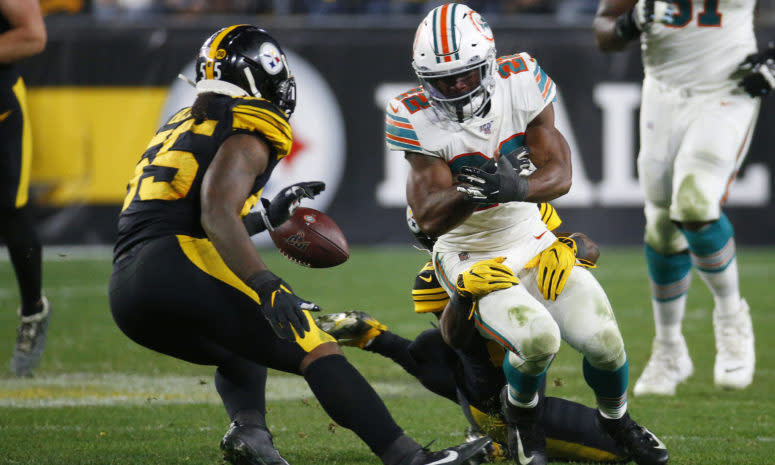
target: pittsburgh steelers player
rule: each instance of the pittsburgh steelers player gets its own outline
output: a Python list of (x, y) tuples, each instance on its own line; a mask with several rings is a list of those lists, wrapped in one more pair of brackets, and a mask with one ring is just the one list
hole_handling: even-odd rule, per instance
[(15, 64), (19, 60), (41, 53), (46, 46), (47, 34), (38, 0), (0, 0), (0, 239), (7, 246), (20, 291), (21, 303), (19, 310), (20, 321), (10, 366), (12, 373), (17, 376), (30, 376), (42, 357), (45, 346), (52, 307), (42, 294), (42, 278), (41, 245), (27, 206), (32, 150), (32, 139), (26, 100), (26, 86)]
[[(506, 382), (501, 366), (505, 353), (505, 348), (469, 330), (474, 327), (470, 324), (465, 350), (453, 348), (446, 344), (439, 328), (428, 329), (411, 341), (390, 331), (372, 316), (360, 311), (343, 312), (316, 316), (319, 327), (335, 337), (341, 345), (354, 346), (392, 359), (431, 391), (461, 405), (464, 414), (471, 424), (469, 438), (485, 433), (496, 441), (483, 453), (479, 460), (492, 462), (510, 456), (506, 447), (506, 430), (500, 410), (500, 391)], [(546, 397), (539, 419), (546, 433), (548, 459), (587, 462), (619, 462), (628, 460), (627, 454), (597, 425), (594, 409), (561, 398)], [(546, 275), (559, 278), (542, 281), (548, 292), (560, 294), (564, 285), (560, 277), (568, 274), (573, 266), (595, 266), (599, 253), (597, 245), (584, 235), (556, 233), (567, 238), (565, 243), (577, 246), (558, 250), (566, 255), (562, 261), (552, 260), (554, 252), (544, 252), (548, 255), (541, 261), (538, 276)], [(451, 301), (436, 277), (430, 260), (422, 268), (415, 279), (412, 292), (415, 312), (419, 314), (432, 314), (440, 319), (447, 306), (452, 314), (465, 315), (470, 306), (459, 294)], [(549, 203), (539, 203), (540, 214), (550, 230), (555, 231), (562, 221), (556, 211)], [(420, 231), (409, 209), (406, 221), (421, 247), (430, 252), (435, 241)], [(470, 270), (476, 273), (483, 266), (475, 263)], [(544, 385), (538, 393), (543, 396)]]
[[(570, 151), (564, 138), (554, 125), (555, 83), (528, 53), (517, 53), (497, 58), (493, 32), (479, 14), (462, 4), (448, 3), (433, 9), (419, 24), (412, 51), (412, 65), (421, 85), (390, 100), (386, 109), (386, 141), (390, 149), (403, 152), (410, 166), (407, 182), (407, 199), (421, 230), (437, 239), (432, 255), (435, 274), (448, 295), (456, 294), (455, 278), (480, 261), (505, 256), (504, 264), (513, 271), (520, 284), (489, 293), (478, 300), (474, 314), (476, 329), (509, 350), (502, 366), (507, 383), (502, 393), (502, 407), (508, 430), (508, 448), (519, 463), (537, 465), (547, 463), (544, 432), (537, 420), (541, 409), (539, 389), (563, 339), (583, 356), (583, 376), (597, 397), (597, 421), (639, 465), (667, 463), (668, 452), (657, 438), (630, 417), (627, 404), (628, 364), (624, 343), (607, 296), (592, 274), (582, 267), (573, 268), (560, 295), (545, 295), (537, 285), (535, 259), (545, 250), (566, 247), (544, 224), (534, 203), (551, 200), (567, 193), (571, 183)], [(517, 173), (505, 153), (525, 152), (536, 169), (525, 177)], [(479, 169), (493, 158), (495, 169)]]
[(645, 198), (644, 252), (649, 276), (655, 333), (651, 357), (633, 388), (634, 395), (674, 395), (677, 387), (693, 374), (693, 364), (681, 329), (693, 267), (705, 283), (714, 298), (713, 323), (716, 346), (714, 385), (724, 389), (744, 389), (753, 382), (755, 363), (754, 334), (749, 305), (740, 292), (734, 228), (722, 209), (731, 185), (747, 154), (763, 97), (775, 87), (775, 48), (758, 53), (753, 23), (757, 0), (717, 1), (601, 0), (593, 23), (599, 49), (609, 52), (627, 49), (636, 39), (641, 47), (644, 72), (640, 113), (640, 148), (637, 161), (639, 182)]
[[(323, 408), (339, 425), (353, 430), (385, 465), (460, 464), (489, 444), (488, 438), (431, 453), (402, 432), (375, 391), (345, 358), (334, 338), (319, 329), (309, 313), (319, 308), (295, 295), (290, 284), (269, 271), (251, 242), (242, 218), (259, 200), (263, 188), (278, 163), (289, 153), (293, 139), (289, 119), (296, 105), (295, 82), (279, 43), (263, 30), (250, 25), (232, 25), (216, 32), (203, 43), (196, 61), (196, 100), (169, 119), (149, 142), (128, 185), (126, 198), (120, 216), (110, 286), (110, 305), (115, 322), (127, 336), (142, 346), (189, 362), (216, 366), (215, 386), (233, 423), (221, 443), (225, 459), (234, 464), (287, 464), (274, 447), (264, 419), (266, 367), (302, 375)], [(270, 229), (283, 223), (301, 198), (312, 198), (324, 189), (323, 182), (298, 183), (282, 190), (271, 202), (262, 198), (259, 207), (265, 228)]]

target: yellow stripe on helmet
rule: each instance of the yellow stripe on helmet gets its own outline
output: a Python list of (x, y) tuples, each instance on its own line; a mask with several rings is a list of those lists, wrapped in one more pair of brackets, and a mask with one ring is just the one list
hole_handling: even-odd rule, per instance
[(214, 65), (217, 51), (224, 37), (236, 28), (243, 26), (249, 26), (245, 24), (238, 24), (221, 29), (211, 42), (207, 55), (208, 60), (206, 65), (205, 76), (206, 79), (214, 79)]

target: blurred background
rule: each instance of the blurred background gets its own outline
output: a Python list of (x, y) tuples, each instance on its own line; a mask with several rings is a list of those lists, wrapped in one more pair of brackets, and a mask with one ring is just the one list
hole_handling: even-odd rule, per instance
[[(192, 101), (193, 91), (177, 74), (193, 76), (193, 61), (202, 42), (217, 29), (231, 24), (250, 23), (263, 27), (283, 44), (299, 86), (297, 111), (291, 121), (296, 138), (291, 155), (279, 166), (265, 195), (293, 182), (318, 179), (327, 182), (326, 193), (307, 205), (327, 212), (340, 224), (351, 244), (393, 245), (412, 241), (404, 222), (406, 162), (401, 153), (388, 151), (383, 143), (384, 107), (389, 99), (417, 85), (409, 63), (415, 28), (427, 11), (444, 2), (402, 0), (42, 0), (49, 37), (45, 52), (19, 64), (27, 84), (34, 145), (31, 199), (44, 245), (61, 244), (109, 245), (114, 241), (117, 216), (134, 166), (162, 119)], [(634, 245), (642, 243), (642, 198), (634, 170), (638, 144), (637, 121), (642, 73), (637, 45), (620, 54), (605, 55), (597, 50), (591, 26), (596, 4), (595, 0), (483, 0), (465, 2), (483, 15), (494, 29), (499, 56), (525, 51), (533, 55), (558, 86), (557, 123), (573, 149), (574, 182), (570, 193), (556, 202), (569, 229), (586, 232), (603, 245)], [(726, 206), (740, 245), (775, 244), (775, 217), (772, 206), (775, 135), (775, 97), (765, 99), (750, 151), (733, 187)], [(756, 34), (761, 46), (775, 39), (775, 0), (760, 0)]]

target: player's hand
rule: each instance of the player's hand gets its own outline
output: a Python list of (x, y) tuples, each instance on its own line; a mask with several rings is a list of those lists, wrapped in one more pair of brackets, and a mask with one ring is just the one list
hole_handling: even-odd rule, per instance
[(748, 56), (738, 69), (737, 73), (743, 76), (737, 84), (753, 97), (763, 97), (771, 93), (775, 85), (775, 43), (770, 43), (767, 49)]
[(497, 257), (492, 259), (484, 260), (475, 263), (466, 271), (458, 275), (456, 283), (456, 291), (462, 297), (469, 299), (477, 299), (497, 290), (506, 289), (518, 284), (519, 280), (508, 266), (503, 264), (505, 257)]
[(258, 294), (262, 313), (269, 323), (277, 336), (282, 339), (295, 340), (294, 332), (301, 337), (311, 329), (304, 311), (320, 311), (319, 307), (315, 304), (300, 298), (294, 294), (290, 286), (269, 270), (262, 270), (249, 278), (245, 283)]
[(325, 183), (317, 181), (311, 182), (302, 182), (294, 184), (283, 189), (273, 198), (266, 210), (271, 226), (270, 230), (284, 223), (294, 212), (299, 205), (302, 198), (307, 198), (312, 199), (319, 194), (325, 189)]
[(576, 245), (576, 254), (577, 264), (589, 268), (596, 268), (596, 264), (600, 254), (597, 244), (586, 235), (584, 233), (576, 232), (567, 237), (574, 240)]
[(576, 263), (576, 244), (574, 240), (568, 237), (561, 237), (556, 240), (553, 245), (542, 252), (539, 259), (537, 273), (537, 284), (544, 298), (550, 300), (555, 300), (563, 290), (571, 271)]
[[(531, 169), (531, 161), (529, 157), (530, 152), (528, 146), (521, 146), (509, 152), (499, 156), (503, 157), (507, 157), (517, 173), (518, 175), (527, 169), (528, 173)], [(490, 158), (480, 168), (480, 169), (489, 173), (494, 173), (496, 169), (495, 158)]]
[(616, 34), (620, 37), (628, 40), (632, 40), (636, 38), (652, 24), (665, 24), (669, 25), (673, 24), (680, 10), (676, 4), (671, 1), (655, 0), (639, 0), (635, 7), (617, 18), (615, 25)]
[(458, 191), (462, 193), (467, 200), (480, 203), (498, 203), (523, 200), (527, 197), (528, 189), (528, 181), (517, 172), (507, 156), (501, 156), (496, 163), (496, 169), (492, 174), (479, 168), (464, 166), (457, 178), (462, 184), (457, 187)]

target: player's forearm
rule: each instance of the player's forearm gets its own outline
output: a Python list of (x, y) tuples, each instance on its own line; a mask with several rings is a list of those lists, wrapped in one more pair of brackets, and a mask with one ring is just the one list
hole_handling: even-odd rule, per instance
[(225, 208), (213, 207), (202, 211), (201, 222), (209, 238), (226, 265), (243, 281), (261, 270), (267, 269), (251, 241), (247, 231), (241, 219), (236, 213)]
[(561, 133), (554, 128), (542, 126), (529, 128), (526, 135), (526, 141), (531, 153), (530, 157), (537, 169), (527, 178), (529, 183), (526, 201), (535, 202), (544, 202), (552, 200), (565, 194), (570, 190), (572, 179), (572, 173), (570, 159), (570, 148)]
[(447, 344), (454, 348), (464, 350), (468, 346), (475, 331), (473, 320), (468, 318), (473, 304), (471, 300), (465, 299), (456, 294), (451, 299), (444, 310), (439, 320), (439, 327), (442, 337)]
[(461, 193), (456, 190), (455, 185), (451, 187), (424, 195), (416, 202), (410, 204), (415, 218), (421, 230), (432, 237), (438, 237), (463, 223), (474, 211), (477, 205), (465, 199)]
[(9, 64), (24, 58), (38, 54), (44, 50), (46, 42), (46, 37), (45, 32), (43, 33), (26, 29), (14, 29), (0, 35), (0, 63), (5, 64)]
[(616, 31), (616, 18), (608, 16), (596, 16), (594, 20), (594, 31), (598, 47), (601, 51), (608, 52), (612, 52), (623, 51), (628, 47), (632, 40), (625, 38), (619, 36)]

